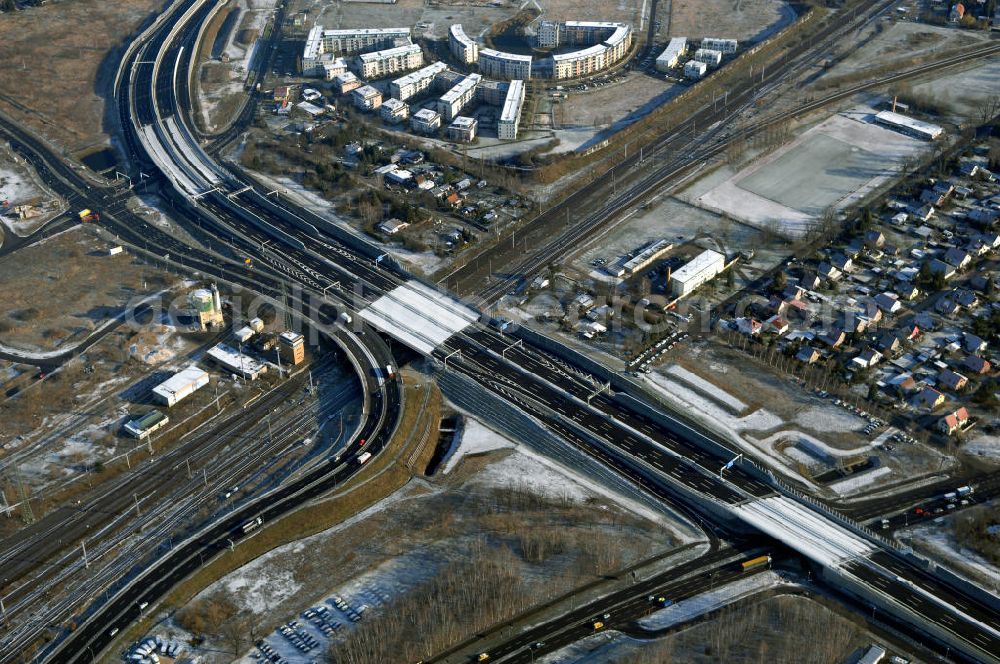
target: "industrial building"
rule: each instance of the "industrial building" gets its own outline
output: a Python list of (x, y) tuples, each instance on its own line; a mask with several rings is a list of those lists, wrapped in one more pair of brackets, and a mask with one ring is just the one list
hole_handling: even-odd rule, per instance
[(502, 140), (516, 140), (518, 131), (521, 112), (525, 97), (524, 80), (512, 80), (509, 84), (503, 106), (497, 125), (497, 135)]
[(136, 438), (141, 439), (146, 438), (159, 429), (165, 426), (169, 423), (169, 419), (165, 414), (158, 410), (154, 410), (137, 418), (130, 419), (123, 427), (128, 434)]
[(447, 68), (444, 62), (435, 62), (416, 71), (394, 80), (390, 84), (390, 96), (397, 100), (404, 101), (428, 89), (434, 82), (437, 75)]
[(159, 403), (171, 407), (202, 387), (209, 383), (209, 374), (198, 367), (193, 366), (183, 370), (152, 389), (154, 399)]
[(409, 116), (409, 106), (405, 103), (396, 99), (390, 98), (383, 101), (379, 109), (380, 115), (383, 120), (389, 123), (396, 124), (407, 120)]
[(517, 79), (527, 79), (531, 77), (532, 56), (498, 51), (491, 49), (481, 49), (478, 62), (480, 72), (485, 76), (506, 80)]
[(285, 331), (280, 334), (278, 338), (279, 355), (282, 361), (294, 366), (301, 364), (304, 360), (304, 340), (303, 335), (290, 331)]
[(483, 78), (478, 74), (470, 74), (463, 78), (436, 101), (438, 111), (445, 121), (451, 122), (461, 111), (466, 106), (474, 99), (476, 87)]
[(333, 76), (334, 86), (340, 94), (345, 94), (354, 90), (362, 86), (362, 82), (351, 72), (347, 72)]
[(464, 64), (472, 64), (477, 62), (479, 57), (479, 46), (477, 42), (467, 36), (461, 24), (452, 24), (449, 29), (449, 41), (450, 49), (454, 57)]
[(410, 43), (410, 28), (324, 30), (321, 25), (315, 25), (308, 35), (302, 55), (302, 72), (306, 75), (323, 75), (322, 56), (326, 54), (343, 53), (356, 53), (364, 51), (392, 48), (405, 45)]
[(353, 102), (356, 107), (362, 110), (374, 110), (380, 107), (382, 103), (382, 94), (375, 88), (369, 85), (365, 85), (351, 91), (351, 97)]
[(402, 46), (361, 54), (355, 57), (353, 63), (354, 70), (357, 75), (366, 79), (379, 79), (403, 71), (414, 69), (423, 66), (423, 53), (419, 45), (411, 44)]
[(419, 133), (428, 134), (434, 134), (440, 129), (442, 122), (441, 115), (433, 110), (429, 109), (422, 109), (411, 115), (410, 125), (412, 130)]
[(447, 135), (451, 140), (469, 142), (475, 139), (478, 123), (476, 119), (465, 116), (456, 116), (447, 129)]
[(680, 59), (686, 54), (687, 48), (687, 40), (683, 37), (676, 37), (671, 39), (666, 48), (656, 59), (655, 64), (655, 68), (659, 71), (663, 72), (675, 67), (680, 63)]
[(695, 60), (689, 60), (684, 67), (684, 76), (690, 79), (697, 80), (703, 77), (707, 72), (708, 66), (706, 63)]
[(675, 246), (667, 240), (659, 240), (650, 243), (643, 248), (633, 257), (623, 264), (624, 274), (631, 276), (637, 274), (651, 265), (671, 249)]
[(705, 250), (679, 269), (672, 273), (670, 281), (671, 294), (678, 297), (690, 294), (700, 286), (718, 275), (725, 267), (725, 258), (721, 253), (711, 250)]
[(933, 124), (920, 121), (901, 114), (890, 111), (881, 111), (875, 115), (875, 122), (880, 125), (893, 129), (902, 133), (927, 140), (934, 140), (938, 138), (943, 131), (942, 127)]
[(197, 321), (202, 331), (222, 326), (224, 322), (222, 313), (221, 300), (217, 286), (213, 283), (210, 289), (197, 289), (190, 294), (189, 299), (193, 314)]
[(693, 55), (694, 60), (701, 62), (713, 67), (717, 67), (721, 64), (722, 54), (720, 51), (702, 48), (698, 48)]
[(242, 353), (224, 344), (219, 343), (206, 352), (206, 357), (210, 359), (229, 372), (233, 374), (249, 380), (255, 380), (267, 371), (267, 366), (263, 363)]

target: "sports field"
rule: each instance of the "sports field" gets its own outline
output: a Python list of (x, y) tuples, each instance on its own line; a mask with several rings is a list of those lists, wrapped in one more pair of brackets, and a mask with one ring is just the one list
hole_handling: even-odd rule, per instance
[(895, 161), (891, 157), (872, 152), (825, 134), (814, 134), (805, 141), (784, 153), (765, 168), (760, 169), (737, 181), (739, 187), (788, 207), (813, 216), (818, 216), (828, 207), (837, 203), (873, 178), (890, 174)]

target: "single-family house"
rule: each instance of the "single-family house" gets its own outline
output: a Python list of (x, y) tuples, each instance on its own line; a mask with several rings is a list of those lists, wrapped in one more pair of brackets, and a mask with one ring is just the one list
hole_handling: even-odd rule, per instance
[(941, 274), (944, 278), (946, 280), (953, 278), (956, 272), (956, 267), (949, 263), (936, 259), (932, 259), (929, 263), (929, 269), (932, 274)]
[(886, 380), (886, 386), (889, 391), (893, 392), (901, 398), (905, 398), (919, 389), (919, 385), (911, 373), (901, 373)]
[(988, 360), (976, 355), (967, 355), (963, 361), (963, 366), (972, 372), (980, 375), (989, 373), (991, 370), (991, 364)]
[(963, 269), (968, 266), (971, 261), (971, 256), (964, 250), (956, 248), (951, 248), (944, 254), (943, 259), (946, 263), (953, 266), (958, 269)]
[(955, 391), (959, 391), (965, 388), (968, 383), (968, 379), (962, 375), (949, 369), (947, 369), (940, 372), (937, 378), (937, 383), (939, 387), (943, 387)]
[(980, 354), (985, 351), (988, 345), (986, 341), (975, 335), (970, 333), (964, 333), (963, 346), (968, 353), (975, 354)]
[(819, 352), (810, 346), (803, 346), (795, 356), (797, 360), (806, 364), (812, 364), (819, 360), (820, 356)]
[(886, 354), (894, 354), (900, 350), (901, 346), (901, 342), (894, 332), (886, 331), (880, 334), (876, 342), (876, 348)]
[(736, 329), (741, 333), (748, 336), (758, 336), (762, 330), (762, 324), (758, 321), (752, 318), (741, 317), (741, 318), (736, 319)]
[(898, 301), (898, 297), (891, 293), (884, 292), (875, 296), (874, 301), (880, 310), (890, 314), (898, 313), (902, 308), (902, 304)]
[(885, 242), (885, 236), (880, 230), (875, 229), (865, 232), (864, 239), (865, 245), (869, 247), (881, 248)]
[(969, 418), (968, 411), (964, 406), (950, 413), (946, 414), (938, 420), (938, 429), (943, 433), (950, 435), (962, 429), (967, 425)]
[(765, 321), (765, 331), (778, 335), (782, 335), (788, 332), (789, 328), (788, 322), (778, 315), (774, 315)]
[(979, 298), (975, 293), (967, 289), (960, 289), (953, 294), (954, 298), (957, 304), (964, 308), (969, 308), (976, 307), (979, 303)]
[(842, 253), (837, 253), (830, 257), (830, 263), (835, 267), (842, 272), (850, 271), (853, 267), (853, 260)]
[(933, 388), (929, 387), (925, 387), (915, 395), (912, 402), (915, 407), (933, 410), (943, 404), (945, 400), (944, 394)]
[(821, 262), (817, 267), (817, 273), (823, 278), (829, 281), (836, 281), (840, 279), (842, 275), (841, 271), (829, 263), (825, 262)]
[(905, 282), (895, 289), (895, 291), (899, 298), (904, 300), (911, 301), (920, 295), (920, 290), (916, 285), (911, 282)]
[(846, 339), (846, 333), (840, 329), (835, 328), (820, 336), (819, 340), (830, 347), (835, 349), (842, 345)]
[(382, 232), (391, 235), (395, 234), (409, 226), (409, 224), (397, 218), (390, 218), (390, 219), (383, 221), (378, 224), (378, 229)]
[(951, 296), (948, 297), (943, 297), (938, 300), (935, 305), (935, 310), (946, 316), (953, 316), (961, 309), (957, 303)]
[(807, 290), (814, 290), (820, 286), (821, 281), (818, 275), (812, 272), (805, 272), (799, 280), (799, 286)]
[(870, 369), (883, 359), (883, 354), (873, 349), (866, 349), (851, 360), (851, 364), (856, 367), (862, 369)]

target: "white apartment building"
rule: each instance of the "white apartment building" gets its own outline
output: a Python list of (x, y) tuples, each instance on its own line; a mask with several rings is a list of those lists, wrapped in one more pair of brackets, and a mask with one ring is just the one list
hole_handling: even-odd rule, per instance
[(662, 72), (675, 67), (679, 64), (681, 58), (686, 54), (687, 48), (687, 40), (683, 37), (676, 37), (671, 39), (666, 48), (656, 59), (655, 66), (657, 70)]
[(705, 49), (716, 50), (724, 54), (735, 54), (738, 48), (738, 41), (734, 39), (726, 39), (706, 37), (702, 39), (700, 46)]
[(695, 60), (689, 60), (684, 67), (684, 73), (685, 77), (693, 80), (697, 80), (701, 78), (706, 74), (708, 67), (706, 63)]
[[(309, 32), (302, 55), (302, 71), (304, 75), (315, 76), (325, 76), (324, 56), (340, 53), (357, 53), (362, 51), (393, 48), (410, 43), (410, 28), (324, 30), (321, 25), (315, 25)], [(328, 57), (326, 61), (331, 61)]]
[(580, 50), (551, 56), (554, 79), (574, 78), (591, 75), (614, 64), (626, 56), (632, 43), (633, 35), (631, 28), (628, 24), (612, 22), (592, 22), (568, 21), (561, 24), (557, 32), (557, 45), (582, 45), (587, 47)]
[(436, 101), (438, 111), (446, 121), (451, 122), (474, 98), (476, 88), (483, 76), (474, 73), (464, 77)]
[(382, 94), (375, 88), (369, 85), (365, 85), (351, 91), (351, 97), (353, 102), (356, 107), (362, 110), (374, 110), (380, 107), (382, 103)]
[(440, 129), (442, 122), (440, 114), (430, 109), (421, 109), (412, 115), (410, 122), (411, 129), (415, 132), (427, 134), (434, 134)]
[(709, 66), (716, 67), (721, 63), (722, 57), (722, 53), (719, 51), (702, 48), (698, 48), (693, 55), (694, 60), (708, 64)]
[(358, 76), (365, 79), (377, 79), (386, 77), (395, 73), (421, 67), (424, 63), (422, 50), (419, 45), (410, 44), (389, 49), (360, 54), (354, 58), (354, 69)]
[(390, 84), (390, 94), (393, 98), (404, 101), (431, 87), (437, 75), (446, 69), (446, 64), (442, 62), (435, 62), (416, 71), (394, 80)]
[(449, 29), (449, 41), (450, 49), (453, 55), (464, 64), (472, 64), (477, 62), (479, 57), (479, 44), (474, 40), (467, 36), (461, 24), (452, 24)]
[(457, 141), (470, 142), (475, 139), (478, 123), (476, 119), (465, 116), (456, 116), (447, 129), (447, 134), (449, 139)]
[(485, 76), (507, 80), (516, 79), (527, 79), (531, 77), (532, 56), (503, 52), (490, 49), (481, 49), (478, 62), (480, 73)]
[(498, 137), (502, 140), (516, 140), (518, 131), (520, 117), (525, 95), (524, 80), (512, 80), (509, 85), (497, 126)]
[(390, 98), (384, 100), (379, 108), (380, 117), (385, 121), (393, 124), (397, 124), (406, 120), (409, 116), (409, 106), (405, 103), (397, 99)]

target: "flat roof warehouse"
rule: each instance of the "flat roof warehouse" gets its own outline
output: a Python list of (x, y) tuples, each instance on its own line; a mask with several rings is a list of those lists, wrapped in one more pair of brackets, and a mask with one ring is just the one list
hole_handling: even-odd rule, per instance
[(929, 140), (936, 140), (944, 130), (939, 126), (921, 121), (901, 114), (890, 111), (882, 111), (876, 114), (875, 119), (875, 123), (921, 138)]

